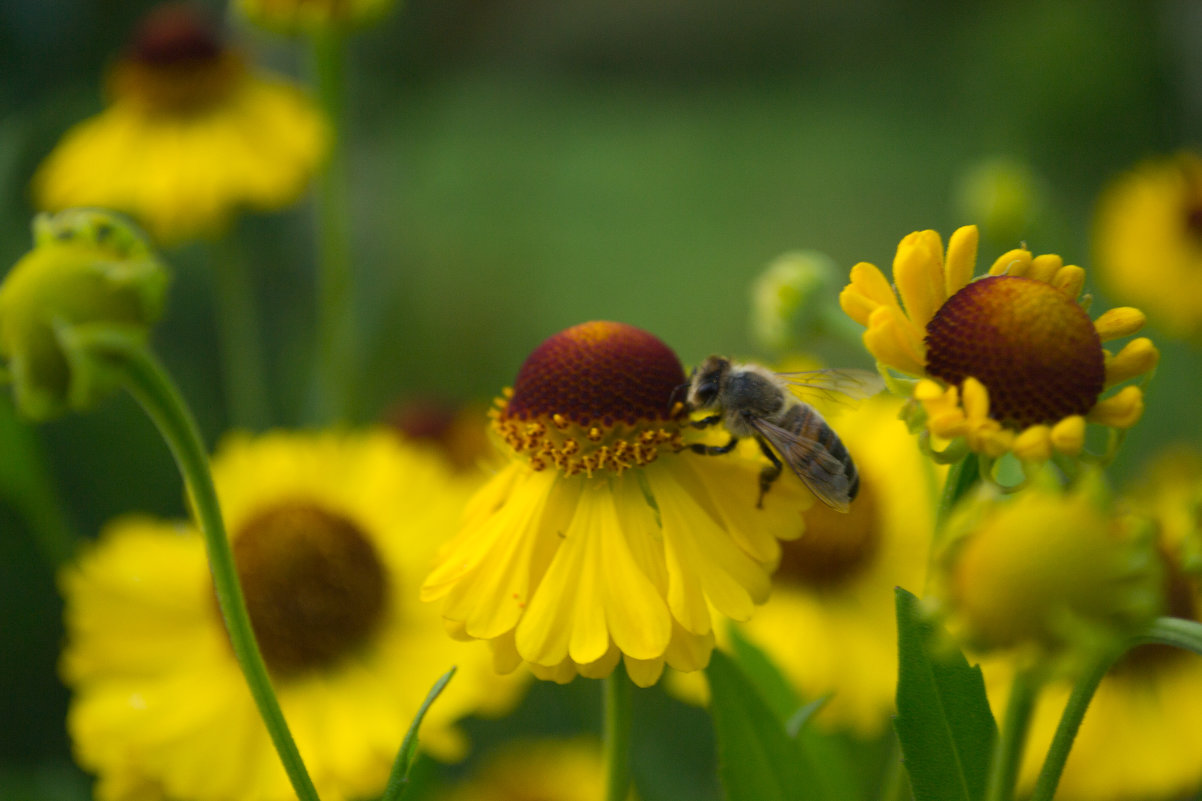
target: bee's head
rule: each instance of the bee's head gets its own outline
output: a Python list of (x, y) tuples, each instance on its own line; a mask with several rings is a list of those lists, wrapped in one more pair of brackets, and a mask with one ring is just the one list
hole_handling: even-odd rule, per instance
[(727, 359), (716, 356), (711, 356), (693, 371), (690, 378), (687, 401), (691, 408), (700, 409), (711, 407), (716, 405), (723, 383), (730, 369), (730, 363)]

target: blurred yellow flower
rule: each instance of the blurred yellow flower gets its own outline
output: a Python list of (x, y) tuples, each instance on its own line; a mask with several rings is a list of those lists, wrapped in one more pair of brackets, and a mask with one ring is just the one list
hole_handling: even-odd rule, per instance
[[(1126, 654), (1100, 683), (1074, 742), (1055, 797), (1063, 801), (1133, 801), (1192, 797), (1202, 784), (1202, 735), (1197, 724), (1202, 718), (1202, 658), (1166, 646), (1144, 645)], [(1164, 570), (1165, 604), (1160, 613), (1198, 620), (1202, 611), (1202, 586), (1182, 569), (1190, 547), (1188, 540), (1199, 535), (1199, 511), (1202, 507), (1202, 461), (1194, 451), (1164, 455), (1146, 472), (1140, 488), (1126, 500), (1133, 510), (1154, 520), (1159, 537), (1158, 546)], [(1021, 782), (1032, 787), (1071, 689), (1066, 682), (1046, 687), (1035, 712)], [(994, 710), (1001, 714), (1013, 663), (994, 659), (982, 661)]]
[(1064, 488), (1047, 467), (1022, 492), (1005, 496), (986, 484), (960, 502), (949, 519), (935, 555), (930, 595), (947, 616), (950, 629), (970, 648), (983, 652), (1006, 650), (1042, 658), (1064, 659), (1063, 668), (1070, 670), (1077, 666), (1076, 657), (1087, 657), (1130, 636), (1157, 613), (1163, 600), (1162, 573), (1151, 536), (1138, 520), (1116, 511), (1097, 472), (1088, 470), (1072, 487)]
[[(424, 720), (421, 745), (437, 757), (458, 758), (466, 744), (454, 721), (475, 712), (497, 712), (513, 701), (520, 685), (493, 673), (487, 655), (447, 638), (440, 618), (416, 598), (421, 577), (477, 481), (457, 478), (445, 462), (382, 431), (356, 433), (272, 434), (227, 439), (214, 461), (214, 476), (252, 622), (282, 707), (319, 794), (326, 801), (367, 797), (381, 792), (406, 729), (433, 682), (454, 664), (460, 670)], [(201, 537), (192, 526), (131, 517), (112, 523), (87, 555), (62, 575), (68, 637), (60, 671), (73, 692), (68, 725), (79, 764), (98, 775), (97, 796), (105, 801), (182, 798), (204, 801), (284, 801), (295, 798), (234, 658), (213, 593)]]
[(299, 199), (327, 152), (331, 130), (315, 106), (293, 84), (249, 69), (240, 55), (224, 46), (210, 23), (185, 4), (158, 6), (144, 21), (127, 53), (114, 64), (108, 76), (109, 105), (102, 113), (71, 128), (39, 168), (33, 179), (33, 196), (40, 209), (57, 210), (73, 206), (101, 206), (132, 214), (163, 245), (219, 233), (239, 207), (274, 211)]
[(490, 640), (499, 670), (508, 671), (525, 662), (538, 677), (560, 681), (609, 675), (621, 657), (633, 682), (645, 687), (657, 681), (665, 664), (690, 672), (706, 666), (713, 644), (714, 613), (743, 621), (769, 596), (769, 569), (779, 558), (778, 538), (794, 538), (802, 532), (801, 512), (812, 500), (801, 481), (779, 481), (757, 509), (761, 460), (734, 454), (721, 458), (701, 456), (686, 449), (687, 420), (673, 402), (686, 378), (677, 356), (657, 338), (630, 325), (592, 321), (566, 330), (544, 341), (521, 366), (514, 387), (493, 413), (493, 429), (508, 449), (507, 464), (473, 497), (458, 535), (448, 544), (422, 589), (424, 600), (441, 602), (442, 613), (457, 636)]
[(1010, 452), (1025, 462), (1040, 463), (1057, 454), (1073, 457), (1083, 453), (1087, 421), (1120, 430), (1132, 427), (1143, 414), (1142, 388), (1130, 385), (1103, 399), (1104, 390), (1152, 371), (1159, 353), (1147, 338), (1133, 339), (1115, 355), (1101, 348), (1103, 342), (1132, 334), (1143, 326), (1145, 315), (1133, 308), (1114, 308), (1092, 322), (1079, 299), (1085, 272), (1052, 254), (1035, 257), (1027, 250), (1011, 250), (997, 259), (984, 277), (973, 279), (978, 237), (976, 227), (966, 226), (952, 234), (945, 257), (940, 234), (929, 230), (912, 233), (900, 242), (892, 268), (896, 291), (877, 267), (864, 261), (852, 267), (850, 284), (841, 292), (841, 306), (852, 319), (866, 327), (863, 341), (880, 366), (918, 380), (892, 382), (895, 389), (912, 396), (916, 405), (910, 421), (940, 440), (956, 442), (951, 457), (964, 447), (993, 459)]
[(233, 7), (239, 14), (254, 24), (283, 33), (317, 33), (325, 31), (337, 31), (373, 22), (382, 17), (396, 4), (396, 0), (235, 0)]
[(806, 700), (831, 694), (815, 721), (827, 728), (848, 729), (867, 737), (878, 735), (887, 727), (894, 710), (897, 670), (895, 586), (922, 593), (935, 517), (937, 475), (898, 417), (900, 398), (879, 395), (837, 418), (840, 435), (856, 463), (860, 477), (860, 493), (845, 516), (817, 503), (805, 512), (805, 533), (798, 539), (783, 543), (781, 564), (773, 579), (772, 598), (751, 620), (741, 625), (744, 634), (771, 657)]
[(487, 756), (471, 776), (434, 797), (439, 801), (599, 801), (605, 798), (606, 774), (601, 743), (588, 739), (514, 742), (504, 745), (496, 752)]
[(1202, 332), (1202, 158), (1190, 151), (1155, 159), (1139, 165), (1113, 182), (1099, 199), (1093, 234), (1094, 258), (1102, 285), (1115, 295), (1135, 301), (1153, 313), (1157, 325), (1170, 334), (1198, 339)]

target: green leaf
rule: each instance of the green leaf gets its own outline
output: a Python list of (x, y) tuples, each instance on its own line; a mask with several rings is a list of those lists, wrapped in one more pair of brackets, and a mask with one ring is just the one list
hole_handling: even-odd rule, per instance
[(962, 654), (948, 643), (936, 642), (937, 632), (934, 624), (923, 615), (917, 598), (899, 587), (896, 591), (899, 645), (898, 715), (894, 723), (916, 801), (976, 801), (984, 795), (997, 728), (986, 697), (983, 679), (979, 667), (970, 666)]
[(836, 799), (858, 796), (862, 774), (853, 755), (847, 752), (845, 742), (807, 724), (832, 696), (826, 695), (805, 703), (771, 657), (745, 635), (738, 625), (730, 625), (729, 630), (732, 656), (746, 679), (777, 717), (788, 737), (796, 742), (810, 766), (820, 766), (811, 771), (811, 783), (821, 788), (820, 797)]
[(745, 677), (781, 721), (788, 721), (803, 704), (794, 689), (775, 664), (755, 643), (748, 639), (740, 627), (732, 624), (728, 628), (732, 655)]
[(456, 667), (452, 667), (435, 682), (411, 723), (394, 762), (387, 786), (380, 801), (394, 801), (402, 797), (408, 784), (408, 777), (416, 756), (418, 744), (418, 732), (421, 723), (430, 707), (444, 689), (456, 671)]
[(717, 743), (720, 776), (728, 801), (798, 801), (826, 798), (817, 791), (818, 783), (806, 763), (798, 743), (787, 735), (782, 722), (736, 663), (724, 653), (715, 649), (707, 671), (711, 692), (711, 706)]

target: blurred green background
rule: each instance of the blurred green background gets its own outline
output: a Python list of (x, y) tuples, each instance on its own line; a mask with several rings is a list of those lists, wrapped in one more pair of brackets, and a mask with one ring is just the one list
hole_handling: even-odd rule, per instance
[[(828, 0), (742, 4), (713, 0), (413, 0), (352, 40), (348, 129), (360, 354), (357, 417), (370, 421), (403, 397), (431, 393), (455, 399), (487, 399), (510, 381), (528, 350), (554, 331), (590, 319), (623, 320), (656, 332), (689, 363), (715, 352), (754, 356), (747, 320), (749, 282), (770, 260), (786, 250), (814, 247), (845, 268), (862, 259), (887, 266), (899, 239), (910, 231), (978, 222), (956, 200), (966, 172), (983, 160), (1003, 154), (1026, 162), (1044, 183), (1043, 209), (1019, 237), (1036, 253), (1054, 252), (1089, 269), (1089, 216), (1104, 182), (1142, 157), (1197, 144), (1202, 120), (1202, 5), (1192, 0), (1023, 0), (1019, 2)], [(0, 493), (0, 791), (71, 795), (88, 786), (70, 767), (63, 720), (67, 696), (55, 676), (61, 612), (51, 577), (23, 522), (14, 437), (33, 440), (71, 527), (87, 537), (121, 511), (182, 514), (180, 484), (165, 447), (129, 398), (115, 397), (93, 412), (31, 429), (13, 421), (7, 398), (0, 407)], [(102, 70), (150, 3), (94, 0), (5, 0), (0, 5), (0, 273), (30, 248), (28, 179), (68, 126), (100, 110)], [(242, 218), (235, 233), (253, 267), (278, 421), (299, 422), (313, 327), (311, 209), (304, 204), (279, 216)], [(156, 333), (156, 348), (189, 399), (211, 444), (226, 426), (205, 247), (192, 246), (166, 254), (176, 273), (168, 314)], [(1202, 388), (1197, 351), (1158, 336), (1165, 355), (1141, 422), (1115, 472), (1129, 475), (1156, 445), (1182, 435)], [(565, 692), (542, 688), (523, 715), (535, 726), (589, 726), (595, 688), (580, 680)], [(241, 30), (237, 34), (259, 62), (299, 76), (304, 66), (289, 41)], [(666, 730), (707, 726), (703, 714), (664, 703), (661, 724)], [(1020, 244), (983, 229), (982, 263)], [(705, 732), (663, 763), (709, 758)], [(866, 361), (866, 355), (818, 342), (828, 359)], [(716, 792), (710, 778), (691, 779), (703, 795)], [(1100, 297), (1095, 310), (1123, 301)]]

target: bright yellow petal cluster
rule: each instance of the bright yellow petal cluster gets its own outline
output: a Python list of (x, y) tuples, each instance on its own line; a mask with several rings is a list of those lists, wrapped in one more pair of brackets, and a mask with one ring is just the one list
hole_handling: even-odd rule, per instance
[[(499, 711), (513, 701), (520, 684), (495, 675), (486, 655), (447, 638), (440, 618), (416, 598), (422, 575), (440, 539), (451, 529), (475, 481), (456, 477), (444, 462), (382, 431), (350, 434), (272, 434), (227, 440), (214, 461), (215, 478), (236, 557), (240, 555), (239, 543), (265, 514), (284, 506), (316, 510), (350, 524), (365, 537), (386, 578), (385, 604), (370, 636), (325, 665), (273, 673), (274, 687), (302, 755), (322, 799), (355, 799), (379, 794), (409, 723), (434, 681), (454, 664), (459, 670), (422, 726), (422, 747), (442, 758), (461, 756), (466, 743), (454, 723), (467, 714)], [(60, 668), (73, 694), (68, 723), (79, 763), (98, 775), (97, 796), (104, 801), (192, 798), (202, 801), (284, 801), (295, 798), (232, 654), (212, 590), (202, 539), (192, 526), (132, 517), (112, 523), (82, 559), (62, 575), (68, 639)], [(259, 638), (280, 639), (251, 613)], [(253, 587), (255, 576), (243, 574), (244, 586)]]
[(39, 209), (57, 210), (74, 206), (99, 206), (127, 212), (143, 224), (159, 243), (170, 244), (219, 233), (239, 208), (266, 211), (281, 209), (299, 199), (322, 162), (330, 144), (331, 129), (315, 106), (298, 88), (275, 77), (247, 74), (239, 76), (237, 85), (222, 100), (203, 108), (176, 114), (150, 109), (130, 98), (118, 99), (96, 117), (83, 121), (67, 133), (34, 176), (33, 193)]
[(761, 460), (734, 453), (719, 458), (683, 449), (686, 423), (672, 407), (672, 395), (686, 378), (676, 356), (653, 335), (619, 323), (594, 322), (573, 327), (546, 340), (526, 361), (508, 398), (499, 402), (493, 425), (508, 447), (509, 462), (476, 495), (467, 508), (459, 534), (447, 545), (421, 591), (424, 600), (440, 601), (442, 614), (456, 636), (490, 640), (499, 670), (508, 671), (525, 662), (538, 677), (559, 681), (608, 675), (622, 658), (632, 680), (644, 687), (657, 681), (665, 665), (690, 672), (706, 666), (714, 642), (714, 616), (745, 620), (769, 595), (769, 570), (780, 555), (778, 539), (801, 534), (801, 511), (812, 501), (802, 482), (783, 476), (757, 509)]
[[(1087, 422), (1119, 429), (1131, 428), (1143, 414), (1143, 393), (1139, 386), (1128, 386), (1093, 403), (1087, 410), (1044, 422), (1015, 424), (999, 417), (998, 408), (981, 376), (968, 375), (959, 383), (950, 383), (932, 374), (930, 360), (930, 324), (972, 284), (978, 239), (976, 227), (966, 225), (951, 235), (945, 256), (940, 236), (931, 230), (912, 233), (900, 242), (892, 269), (897, 292), (878, 268), (862, 261), (851, 269), (851, 281), (839, 298), (846, 314), (866, 327), (864, 343), (882, 368), (916, 378), (913, 382), (892, 381), (893, 387), (913, 397), (923, 413), (910, 416), (940, 441), (962, 440), (972, 451), (996, 458), (1011, 451), (1025, 462), (1044, 462), (1055, 453), (1077, 457), (1084, 447)], [(1084, 271), (1053, 254), (1036, 256), (1021, 248), (1003, 254), (992, 264), (986, 276), (1029, 279), (1057, 290), (1066, 300), (1075, 303), (1084, 284)], [(1151, 372), (1160, 355), (1148, 338), (1136, 338), (1115, 353), (1099, 348), (1104, 372), (1102, 391)], [(1140, 310), (1124, 307), (1110, 310), (1092, 322), (1097, 343), (1128, 336), (1141, 329), (1146, 319)], [(988, 350), (997, 343), (967, 339), (954, 343), (957, 350), (971, 355), (979, 347), (982, 362), (998, 357)], [(1041, 386), (1016, 387), (1015, 392), (1038, 396)], [(989, 331), (988, 320), (976, 322), (982, 331)], [(1083, 354), (1092, 358), (1100, 355), (1096, 352)]]
[(1157, 325), (1172, 335), (1196, 338), (1202, 333), (1202, 157), (1189, 151), (1144, 162), (1112, 182), (1098, 202), (1093, 233), (1093, 253), (1101, 281), (1112, 294), (1133, 300), (1153, 313)]

